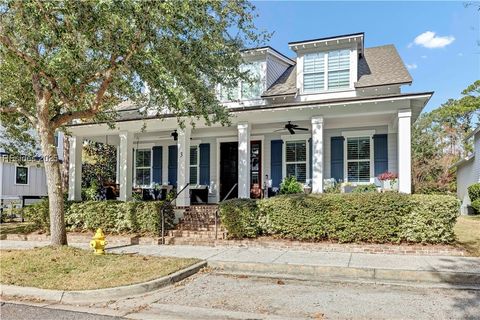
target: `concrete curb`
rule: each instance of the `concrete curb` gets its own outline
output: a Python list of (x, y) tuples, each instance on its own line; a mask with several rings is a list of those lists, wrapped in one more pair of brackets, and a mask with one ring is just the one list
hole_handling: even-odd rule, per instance
[(146, 282), (142, 283), (110, 288), (91, 290), (74, 291), (54, 290), (8, 285), (1, 285), (1, 295), (12, 296), (19, 296), (50, 301), (71, 303), (72, 302), (91, 302), (106, 301), (145, 293), (156, 290), (160, 288), (184, 279), (196, 273), (201, 269), (207, 266), (207, 261), (202, 261), (191, 266), (166, 276)]
[(333, 266), (300, 265), (292, 264), (241, 263), (237, 262), (209, 261), (208, 266), (227, 274), (245, 274), (262, 277), (269, 277), (302, 280), (326, 280), (330, 279), (339, 280), (367, 280), (375, 282), (392, 282), (396, 281), (404, 283), (427, 284), (442, 284), (466, 286), (475, 290), (480, 290), (480, 273), (457, 272), (443, 271), (417, 270), (384, 269), (378, 268), (361, 268)]

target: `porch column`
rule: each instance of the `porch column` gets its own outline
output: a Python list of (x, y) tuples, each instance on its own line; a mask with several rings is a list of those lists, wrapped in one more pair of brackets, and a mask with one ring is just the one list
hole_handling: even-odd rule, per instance
[(311, 179), (312, 183), (312, 193), (323, 193), (323, 160), (324, 156), (323, 149), (323, 116), (315, 116), (311, 118), (312, 132), (312, 148), (311, 152), (313, 153), (311, 157), (312, 161), (312, 175)]
[[(178, 159), (177, 174), (177, 192), (180, 192), (186, 185), (190, 180), (190, 144), (191, 128), (187, 126), (183, 129), (178, 129), (178, 138), (177, 143), (178, 151), (177, 155)], [(190, 206), (190, 197), (189, 188), (187, 188), (179, 195), (176, 201), (176, 206)]]
[(250, 198), (250, 133), (250, 125), (245, 122), (238, 124), (237, 129), (238, 127), (238, 198)]
[(120, 185), (119, 200), (124, 201), (131, 200), (132, 192), (133, 168), (133, 133), (124, 131), (119, 134), (120, 141), (119, 152), (119, 183)]
[(397, 154), (398, 160), (398, 168), (399, 188), (399, 192), (404, 193), (411, 194), (411, 109), (406, 109), (404, 110), (399, 110), (398, 113), (398, 144), (397, 142), (398, 150)]
[(68, 137), (70, 141), (69, 158), (69, 176), (68, 195), (68, 199), (72, 201), (81, 201), (81, 185), (82, 179), (81, 175), (82, 167), (82, 155), (83, 137), (77, 136)]

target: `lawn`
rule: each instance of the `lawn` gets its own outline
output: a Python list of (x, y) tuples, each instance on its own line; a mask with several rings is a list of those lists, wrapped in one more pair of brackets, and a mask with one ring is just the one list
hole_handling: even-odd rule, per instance
[(144, 282), (164, 276), (199, 262), (197, 259), (184, 259), (164, 257), (148, 257), (132, 255), (108, 254), (101, 256), (95, 256), (92, 252), (70, 247), (45, 247), (28, 250), (0, 250), (0, 283), (4, 284), (62, 290), (80, 290), (106, 288)]
[(457, 223), (455, 227), (455, 232), (457, 236), (457, 244), (461, 247), (468, 251), (471, 255), (476, 256), (480, 256), (480, 216), (461, 216), (457, 219)]
[(34, 223), (28, 222), (5, 222), (0, 224), (0, 235), (11, 234), (27, 234), (38, 230), (38, 226), (37, 228)]

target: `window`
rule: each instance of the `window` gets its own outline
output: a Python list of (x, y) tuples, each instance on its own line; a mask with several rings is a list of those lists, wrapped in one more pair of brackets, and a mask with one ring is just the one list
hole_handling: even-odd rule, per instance
[(298, 140), (296, 141), (287, 141), (285, 147), (285, 154), (286, 172), (286, 176), (295, 176), (298, 182), (306, 183), (307, 165), (307, 144), (305, 140)]
[(316, 92), (324, 90), (324, 59), (325, 54), (323, 53), (307, 54), (304, 57), (304, 67), (303, 71), (304, 77), (304, 92), (308, 93), (311, 92)]
[(150, 186), (151, 182), (151, 150), (145, 150), (136, 150), (135, 171), (135, 180), (137, 186)]
[(350, 84), (350, 71), (349, 73), (350, 65), (350, 54), (349, 50), (342, 50), (338, 51), (333, 51), (328, 53), (328, 89), (337, 88), (348, 88)]
[(28, 185), (28, 167), (23, 167), (20, 166), (16, 167), (16, 184)]
[(347, 164), (346, 168), (347, 172), (347, 178), (348, 182), (370, 182), (371, 154), (370, 146), (371, 144), (371, 137), (348, 137), (346, 140), (347, 160)]
[(238, 88), (237, 86), (233, 87), (229, 87), (225, 86), (222, 85), (220, 88), (220, 92), (219, 96), (220, 101), (226, 102), (229, 101), (233, 101), (238, 99)]
[(199, 161), (198, 150), (198, 146), (193, 146), (191, 147), (190, 148), (190, 179), (189, 181), (191, 185), (196, 185), (198, 184), (199, 174)]
[(260, 99), (261, 95), (264, 90), (262, 75), (262, 63), (258, 62), (247, 64), (242, 66), (242, 71), (248, 71), (249, 75), (253, 81), (252, 83), (244, 81), (241, 82), (241, 99), (247, 100), (250, 99)]
[(322, 52), (307, 54), (304, 55), (303, 72), (303, 91), (306, 93), (313, 93), (333, 89), (350, 88), (350, 49), (326, 52)]

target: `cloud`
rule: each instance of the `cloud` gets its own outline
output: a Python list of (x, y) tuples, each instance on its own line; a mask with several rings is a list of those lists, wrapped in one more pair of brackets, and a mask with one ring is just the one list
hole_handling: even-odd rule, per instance
[(461, 57), (463, 56), (463, 52), (462, 54), (461, 52), (457, 54), (460, 58)]
[(441, 48), (446, 47), (446, 46), (451, 44), (456, 39), (452, 36), (437, 36), (435, 32), (429, 31), (427, 31), (417, 36), (414, 40), (414, 42), (409, 44), (409, 47), (412, 47), (414, 44), (417, 45), (432, 49), (433, 48)]
[(417, 69), (418, 65), (417, 67), (417, 64), (413, 63), (411, 64), (406, 64), (406, 67), (411, 70), (412, 69)]
[(422, 59), (426, 59), (427, 57), (427, 55), (422, 55), (421, 57)]

